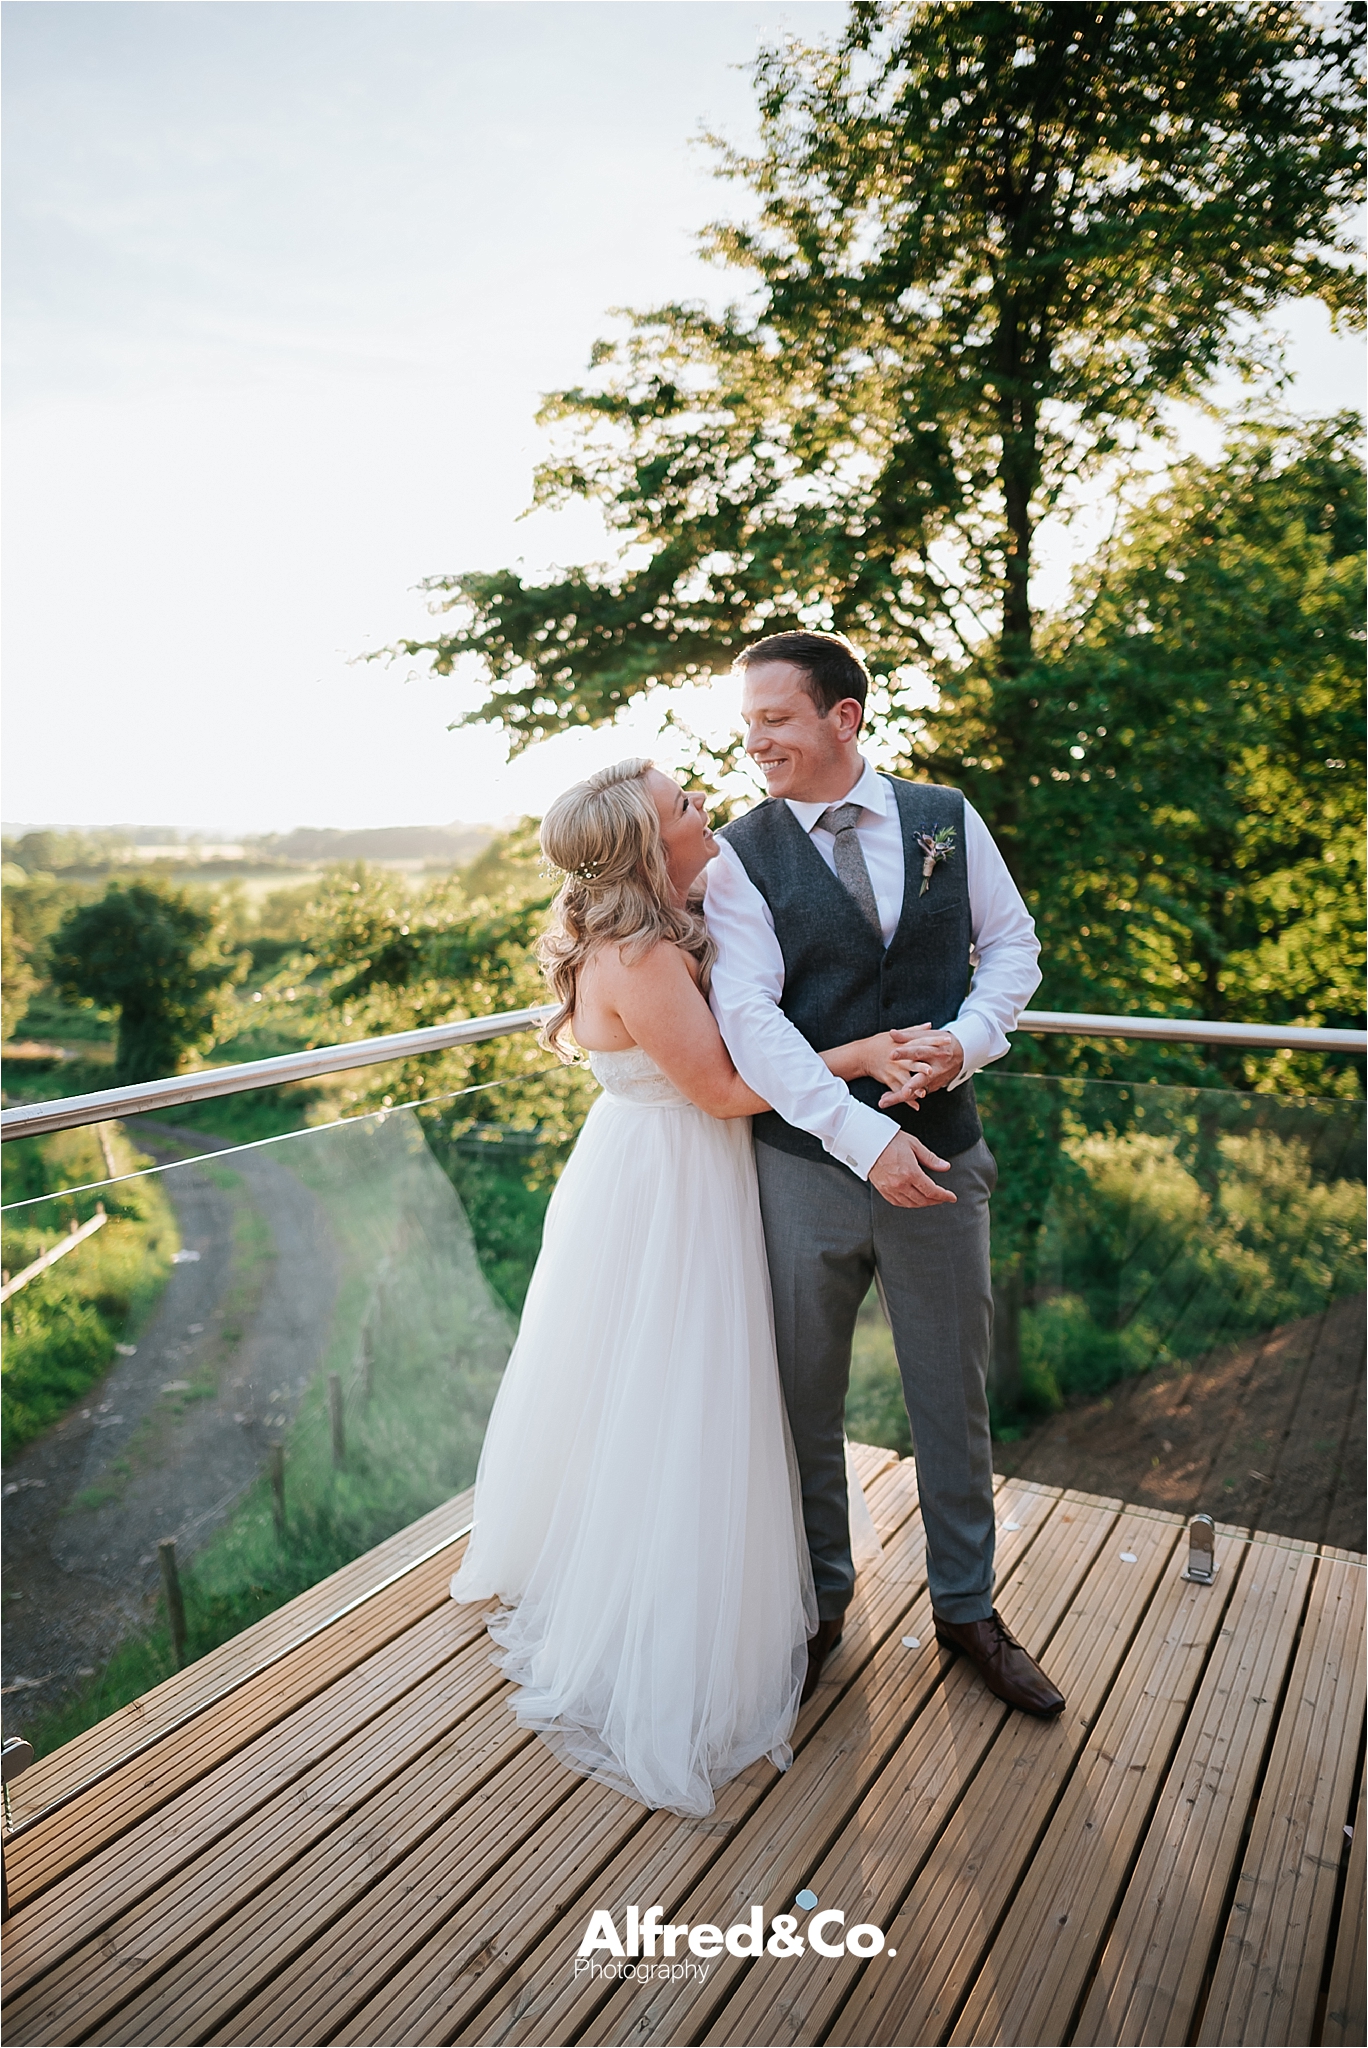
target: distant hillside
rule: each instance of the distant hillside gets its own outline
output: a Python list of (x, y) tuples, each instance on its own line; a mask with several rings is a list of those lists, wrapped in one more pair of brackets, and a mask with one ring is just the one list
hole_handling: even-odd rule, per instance
[(299, 828), (287, 834), (256, 836), (248, 842), (250, 858), (313, 866), (352, 860), (380, 862), (440, 862), (461, 863), (474, 858), (495, 836), (494, 827), (456, 823), (445, 826), (412, 826), (349, 831), (330, 829)]

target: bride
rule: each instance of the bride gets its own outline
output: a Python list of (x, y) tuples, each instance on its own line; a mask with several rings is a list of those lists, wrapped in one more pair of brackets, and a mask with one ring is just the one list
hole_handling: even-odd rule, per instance
[[(766, 1106), (736, 1075), (705, 999), (713, 948), (689, 892), (717, 848), (701, 804), (644, 759), (628, 759), (569, 789), (547, 811), (541, 848), (565, 875), (539, 955), (559, 1008), (542, 1036), (565, 1059), (582, 1047), (601, 1089), (547, 1210), (543, 1244), (479, 1462), (472, 1539), (451, 1587), (454, 1600), (507, 1602), (488, 1624), (503, 1671), (520, 1685), (513, 1709), (564, 1761), (647, 1805), (699, 1817), (713, 1810), (714, 1790), (760, 1756), (785, 1769), (816, 1620), (798, 1490), (774, 1352), (768, 1279), (748, 1118)], [(822, 1055), (839, 1077), (875, 1076), (901, 1101), (918, 1094), (920, 1074), (888, 1033)]]

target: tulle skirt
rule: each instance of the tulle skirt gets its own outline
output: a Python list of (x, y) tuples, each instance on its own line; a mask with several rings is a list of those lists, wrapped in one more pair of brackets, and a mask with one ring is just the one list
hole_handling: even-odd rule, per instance
[(712, 1811), (715, 1789), (761, 1756), (785, 1768), (815, 1614), (796, 1474), (775, 1361), (767, 1272), (748, 1121), (717, 1121), (688, 1104), (644, 1104), (605, 1093), (593, 1107), (547, 1211), (543, 1246), (479, 1463), (473, 1534), (451, 1593), (462, 1602), (498, 1597), (508, 1604), (489, 1622), (503, 1671), (520, 1686), (513, 1709), (569, 1765), (648, 1805), (700, 1816)]

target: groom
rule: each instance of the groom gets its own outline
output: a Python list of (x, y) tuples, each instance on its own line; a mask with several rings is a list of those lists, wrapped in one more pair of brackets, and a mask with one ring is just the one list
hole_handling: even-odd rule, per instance
[[(855, 650), (839, 635), (786, 632), (758, 641), (739, 657), (747, 751), (765, 776), (769, 799), (727, 827), (707, 879), (706, 918), (719, 952), (712, 974), (712, 1007), (739, 1074), (774, 1107), (754, 1120), (756, 1162), (772, 1283), (779, 1365), (797, 1457), (819, 1615), (803, 1696), (808, 1699), (840, 1634), (853, 1583), (842, 1429), (856, 1315), (873, 1279), (889, 1316), (910, 1420), (937, 1638), (972, 1659), (992, 1690), (1014, 1706), (1048, 1716), (1064, 1699), (997, 1617), (992, 1602), (995, 1522), (986, 1380), (992, 1316), (988, 1203), (997, 1169), (983, 1137), (969, 1076), (1008, 1049), (1007, 1034), (1040, 981), (1033, 923), (985, 826), (956, 790), (877, 775), (857, 751), (869, 677)], [(881, 1113), (879, 1082), (836, 1080), (817, 1049), (906, 1026), (927, 1091), (917, 1108), (904, 1101)]]

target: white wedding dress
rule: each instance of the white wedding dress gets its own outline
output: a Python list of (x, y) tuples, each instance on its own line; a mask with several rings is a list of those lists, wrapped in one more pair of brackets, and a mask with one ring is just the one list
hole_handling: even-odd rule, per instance
[[(513, 1709), (565, 1762), (646, 1804), (700, 1817), (713, 1810), (714, 1790), (760, 1756), (786, 1768), (815, 1615), (797, 1482), (775, 1359), (768, 1279), (748, 1119), (715, 1120), (689, 1103), (642, 1050), (590, 1055), (601, 1088), (551, 1201), (518, 1337), (492, 1412), (476, 1481), (474, 1529), (451, 1595), (461, 1602), (498, 1596), (507, 1604), (489, 1623), (503, 1669), (519, 1686)], [(869, 1545), (873, 1526), (853, 1480), (851, 1506)]]

